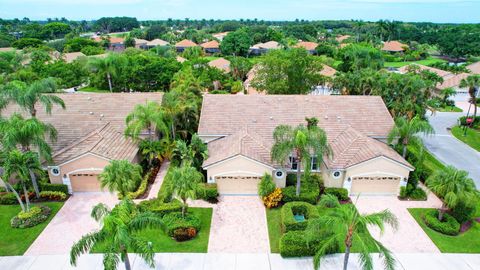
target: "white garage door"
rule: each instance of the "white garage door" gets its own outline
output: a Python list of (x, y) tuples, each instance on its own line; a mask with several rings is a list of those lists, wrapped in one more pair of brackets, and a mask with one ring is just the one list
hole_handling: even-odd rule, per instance
[(223, 195), (228, 194), (237, 194), (254, 195), (258, 194), (258, 184), (262, 177), (250, 176), (215, 176), (215, 180), (217, 184), (218, 192)]
[(352, 182), (351, 193), (354, 194), (390, 194), (394, 195), (399, 193), (400, 183), (401, 178), (399, 177), (372, 176), (367, 177), (353, 177)]
[(95, 192), (102, 191), (101, 187), (100, 186), (100, 182), (98, 178), (98, 174), (73, 174), (71, 175), (70, 176), (70, 182), (72, 187), (72, 191), (75, 192)]

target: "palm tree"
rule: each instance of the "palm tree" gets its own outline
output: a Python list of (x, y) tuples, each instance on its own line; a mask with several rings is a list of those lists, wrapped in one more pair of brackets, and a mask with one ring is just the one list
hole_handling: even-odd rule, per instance
[(326, 230), (328, 232), (327, 236), (322, 239), (318, 250), (314, 257), (314, 268), (319, 269), (322, 257), (332, 252), (335, 252), (338, 247), (343, 246), (345, 250), (343, 269), (347, 269), (352, 246), (354, 243), (360, 254), (359, 258), (362, 268), (366, 270), (373, 269), (373, 263), (371, 255), (371, 247), (374, 247), (377, 252), (383, 257), (385, 268), (394, 270), (395, 260), (389, 250), (381, 243), (371, 236), (368, 230), (368, 226), (377, 226), (382, 234), (386, 223), (396, 230), (398, 226), (398, 222), (396, 218), (390, 211), (386, 210), (381, 212), (364, 215), (359, 213), (354, 204), (347, 204), (336, 208), (335, 211), (329, 211), (324, 215), (317, 219), (311, 220), (307, 226), (306, 233), (307, 239), (313, 239), (318, 238), (318, 234)]
[(468, 91), (470, 96), (470, 103), (473, 105), (474, 109), (473, 118), (474, 120), (477, 114), (477, 106), (476, 101), (477, 97), (478, 87), (480, 87), (480, 75), (471, 75), (464, 79), (460, 82), (460, 88), (464, 88), (468, 87)]
[(72, 246), (70, 253), (70, 262), (72, 266), (76, 266), (77, 260), (80, 255), (85, 253), (89, 253), (94, 246), (98, 244), (106, 244), (103, 262), (105, 270), (115, 270), (119, 261), (124, 262), (125, 269), (130, 270), (131, 266), (128, 251), (138, 254), (150, 267), (154, 268), (154, 252), (151, 243), (137, 236), (138, 232), (150, 228), (163, 228), (163, 223), (157, 215), (149, 212), (139, 212), (135, 204), (130, 199), (124, 199), (111, 210), (105, 204), (99, 204), (94, 207), (90, 216), (102, 225), (100, 230), (84, 235), (81, 239)]
[(403, 158), (406, 158), (407, 148), (408, 145), (415, 144), (420, 145), (422, 140), (418, 136), (419, 133), (422, 133), (426, 135), (433, 134), (434, 130), (428, 122), (428, 121), (423, 120), (417, 116), (416, 116), (409, 120), (404, 117), (397, 117), (395, 120), (395, 126), (390, 132), (388, 136), (388, 142), (391, 143), (396, 139), (398, 139), (398, 144), (402, 144), (403, 146), (402, 154)]
[(54, 78), (45, 78), (47, 79), (38, 80), (29, 85), (23, 82), (17, 81), (10, 82), (5, 87), (6, 93), (8, 100), (14, 102), (29, 114), (32, 118), (36, 117), (37, 112), (36, 105), (41, 104), (43, 105), (47, 114), (51, 114), (51, 111), (54, 105), (58, 105), (64, 109), (65, 109), (65, 102), (59, 97), (48, 93), (52, 93), (56, 92), (56, 84)]
[(174, 159), (181, 162), (182, 165), (191, 166), (196, 167), (194, 168), (200, 169), (201, 165), (203, 161), (208, 155), (208, 148), (204, 142), (199, 138), (197, 134), (194, 134), (191, 140), (189, 146), (184, 140), (178, 140), (175, 142)]
[(28, 193), (26, 186), (26, 182), (29, 181), (30, 173), (33, 172), (40, 172), (41, 170), (40, 162), (39, 162), (37, 154), (29, 151), (25, 152), (22, 152), (16, 149), (12, 150), (4, 153), (1, 161), (1, 166), (4, 170), (3, 175), (4, 179), (8, 182), (8, 181), (12, 175), (16, 175), (22, 186), (26, 204), (24, 205), (18, 193), (14, 190), (12, 186), (8, 184), (9, 189), (13, 191), (21, 207), (23, 212), (28, 212), (30, 209), (30, 203)]
[(109, 165), (105, 167), (103, 172), (99, 175), (101, 186), (102, 188), (107, 187), (110, 192), (117, 191), (122, 198), (126, 196), (128, 192), (133, 191), (142, 180), (142, 170), (141, 166), (137, 164), (133, 164), (126, 160), (112, 160)]
[(164, 182), (165, 186), (165, 192), (168, 194), (172, 194), (172, 199), (179, 199), (183, 202), (182, 209), (182, 216), (185, 217), (188, 199), (196, 199), (197, 195), (203, 190), (201, 183), (203, 179), (203, 175), (193, 167), (189, 166), (175, 167), (170, 174), (168, 174)]
[(96, 72), (105, 73), (106, 78), (108, 83), (110, 92), (114, 92), (113, 91), (112, 77), (116, 76), (119, 69), (119, 65), (125, 64), (121, 61), (119, 61), (118, 56), (111, 54), (105, 58), (92, 58), (88, 63), (88, 65), (92, 71)]
[(168, 125), (163, 121), (164, 117), (164, 114), (160, 105), (156, 102), (152, 101), (148, 101), (145, 105), (136, 105), (131, 113), (127, 115), (126, 120), (126, 124), (125, 135), (133, 138), (138, 140), (140, 134), (143, 130), (147, 129), (150, 142), (153, 141), (154, 130), (164, 132), (168, 137), (169, 133)]
[(449, 88), (446, 88), (441, 91), (442, 101), (445, 107), (449, 98), (456, 95), (457, 93), (455, 89), (451, 87), (447, 87)]
[(479, 193), (472, 179), (468, 177), (468, 172), (461, 170), (459, 170), (452, 166), (447, 166), (445, 169), (436, 171), (433, 176), (427, 179), (426, 184), (435, 194), (443, 200), (442, 209), (440, 209), (438, 219), (442, 222), (444, 213), (446, 209), (455, 207), (460, 200), (464, 200), (469, 201), (480, 194)]
[(325, 131), (317, 126), (313, 126), (309, 128), (302, 125), (296, 127), (292, 127), (287, 125), (280, 125), (275, 128), (273, 136), (274, 138), (274, 144), (271, 150), (271, 159), (282, 164), (293, 154), (297, 165), (297, 173), (296, 196), (300, 195), (302, 164), (306, 172), (309, 171), (310, 161), (311, 157), (316, 157), (318, 164), (321, 164), (324, 155), (331, 152), (327, 141), (327, 137)]
[(171, 126), (170, 129), (172, 139), (175, 139), (178, 131), (176, 127), (180, 125), (186, 127), (184, 130), (180, 130), (184, 138), (186, 138), (189, 132), (186, 128), (192, 127), (190, 131), (193, 131), (195, 130), (196, 124), (199, 116), (198, 114), (200, 106), (197, 96), (193, 93), (186, 89), (173, 89), (169, 92), (163, 96), (162, 109), (165, 113), (165, 120), (169, 122)]

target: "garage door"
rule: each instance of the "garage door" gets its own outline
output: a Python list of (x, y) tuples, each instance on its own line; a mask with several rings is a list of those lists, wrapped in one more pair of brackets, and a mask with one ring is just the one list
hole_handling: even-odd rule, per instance
[(70, 175), (70, 180), (73, 192), (84, 192), (101, 191), (100, 182), (98, 179), (98, 175), (96, 174), (74, 174)]
[(400, 177), (392, 177), (375, 176), (371, 177), (353, 177), (352, 180), (351, 194), (357, 194), (361, 193), (364, 194), (397, 194), (399, 191), (400, 181)]
[(244, 194), (249, 195), (254, 194), (258, 194), (257, 188), (260, 181), (262, 177), (248, 176), (216, 176), (215, 179), (219, 193), (222, 194)]

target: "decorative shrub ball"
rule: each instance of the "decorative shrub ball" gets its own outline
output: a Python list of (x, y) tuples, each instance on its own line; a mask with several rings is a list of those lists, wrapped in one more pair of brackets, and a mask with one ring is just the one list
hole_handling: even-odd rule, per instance
[(187, 227), (189, 228), (181, 228), (174, 230), (173, 234), (173, 238), (178, 242), (187, 241), (194, 238), (196, 236), (197, 232), (197, 230), (196, 229), (192, 227)]
[[(175, 237), (175, 230), (181, 229), (185, 230), (191, 228), (195, 229), (195, 235), (200, 230), (201, 226), (201, 222), (199, 218), (192, 214), (188, 214), (183, 217), (181, 213), (177, 212), (173, 212), (165, 215), (162, 219), (165, 225), (167, 234), (172, 237)], [(183, 234), (180, 231), (179, 234)]]
[(446, 213), (443, 216), (443, 220), (441, 221), (438, 220), (438, 210), (432, 209), (425, 213), (424, 218), (425, 224), (430, 228), (438, 232), (448, 235), (450, 235), (454, 236), (459, 234), (460, 228), (460, 223), (453, 217)]
[(16, 216), (11, 219), (11, 226), (14, 228), (26, 228), (35, 226), (47, 220), (51, 212), (50, 208), (46, 206), (33, 206), (35, 207), (31, 207), (30, 211), (26, 212), (21, 212)]

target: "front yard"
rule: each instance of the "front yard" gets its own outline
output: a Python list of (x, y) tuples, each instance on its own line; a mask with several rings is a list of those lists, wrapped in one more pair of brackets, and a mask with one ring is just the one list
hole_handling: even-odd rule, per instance
[(19, 205), (0, 205), (0, 256), (6, 256), (23, 255), (25, 252), (40, 234), (53, 218), (62, 207), (64, 203), (62, 202), (48, 202), (40, 204), (50, 207), (52, 211), (48, 220), (34, 227), (22, 229), (14, 228), (10, 227), (10, 219), (17, 214), (21, 210)]
[(270, 245), (270, 249), (271, 253), (279, 253), (280, 251), (279, 246), (279, 242), (282, 235), (281, 220), (281, 208), (279, 207), (280, 208), (266, 209), (267, 221), (269, 237)]
[(445, 60), (437, 58), (431, 57), (428, 58), (423, 60), (415, 61), (411, 61), (391, 62), (385, 62), (384, 65), (386, 67), (390, 67), (399, 68), (407, 65), (414, 64), (418, 64), (428, 66), (437, 63), (447, 62)]
[(465, 137), (464, 135), (464, 131), (462, 127), (456, 126), (454, 127), (453, 127), (451, 131), (454, 136), (461, 141), (465, 143), (474, 149), (478, 151), (480, 151), (480, 131), (475, 129), (467, 128), (467, 132)]

